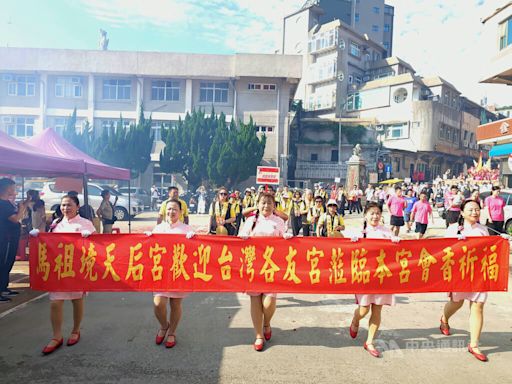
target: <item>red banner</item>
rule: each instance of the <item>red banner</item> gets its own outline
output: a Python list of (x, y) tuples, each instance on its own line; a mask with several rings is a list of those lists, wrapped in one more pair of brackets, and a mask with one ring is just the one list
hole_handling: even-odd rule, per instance
[(499, 237), (477, 237), (459, 241), (451, 239), (405, 240), (395, 244), (388, 240), (362, 239), (355, 243), (348, 239), (300, 237), (290, 239), (258, 237), (245, 240), (232, 237), (202, 236), (186, 239), (184, 235), (93, 235), (85, 239), (78, 234), (57, 234), (49, 233), (30, 240), (30, 281), (32, 289), (48, 291), (178, 291), (321, 293), (396, 293), (469, 291), (506, 291), (508, 287), (509, 261), (509, 242)]

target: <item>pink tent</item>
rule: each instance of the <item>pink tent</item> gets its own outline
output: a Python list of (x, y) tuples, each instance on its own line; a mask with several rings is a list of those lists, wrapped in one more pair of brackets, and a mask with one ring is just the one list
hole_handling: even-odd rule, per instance
[(85, 164), (85, 174), (88, 178), (101, 179), (124, 180), (130, 180), (130, 171), (127, 169), (119, 168), (107, 165), (87, 155), (79, 150), (64, 139), (52, 129), (49, 128), (25, 141), (32, 146), (37, 148), (40, 152), (46, 155), (58, 157), (64, 159), (82, 160)]
[(32, 146), (14, 138), (5, 133), (0, 131), (0, 174), (6, 174), (28, 176), (62, 176), (66, 175), (71, 176), (82, 176), (85, 172), (85, 165), (84, 161), (77, 159), (64, 158), (53, 156), (49, 156), (38, 151)]

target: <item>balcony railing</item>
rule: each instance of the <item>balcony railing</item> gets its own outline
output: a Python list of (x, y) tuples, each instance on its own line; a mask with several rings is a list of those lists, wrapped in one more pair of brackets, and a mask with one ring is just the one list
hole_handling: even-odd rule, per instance
[(296, 165), (295, 176), (298, 179), (333, 179), (337, 177), (342, 177), (343, 179), (346, 175), (347, 167), (346, 163), (339, 164), (336, 162), (312, 161), (297, 161)]

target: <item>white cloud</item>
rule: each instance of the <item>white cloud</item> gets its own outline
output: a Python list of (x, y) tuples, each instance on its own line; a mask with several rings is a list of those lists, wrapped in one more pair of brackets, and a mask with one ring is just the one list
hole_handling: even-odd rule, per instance
[(483, 34), (483, 27), (480, 20), (489, 14), (504, 1), (498, 0), (488, 0), (484, 2), (480, 0), (414, 0), (388, 0), (389, 4), (395, 6), (394, 39), (394, 54), (409, 62), (422, 76), (440, 75), (453, 84), (466, 96), (478, 103), (482, 97), (487, 96), (489, 102), (496, 102), (500, 104), (510, 104), (511, 90), (505, 86), (481, 84), (479, 83), (491, 58), (496, 55), (495, 35)]
[[(506, 86), (478, 84), (486, 65), (494, 54), (494, 41), (489, 41), (492, 37), (483, 35), (480, 19), (489, 14), (490, 10), (500, 5), (503, 0), (414, 0), (387, 0), (388, 4), (395, 5), (394, 53), (408, 62), (423, 76), (440, 75), (452, 83), (466, 96), (477, 102), (484, 96), (488, 96), (490, 102), (496, 101), (501, 104), (510, 103), (511, 91)], [(137, 27), (154, 26), (171, 35), (179, 28), (185, 29), (203, 39), (206, 46), (210, 43), (221, 44), (228, 50), (236, 52), (249, 52), (272, 53), (280, 47), (283, 17), (299, 9), (306, 0), (143, 0), (112, 0), (107, 2), (102, 0), (82, 0), (85, 7), (96, 18), (117, 27), (126, 26)]]

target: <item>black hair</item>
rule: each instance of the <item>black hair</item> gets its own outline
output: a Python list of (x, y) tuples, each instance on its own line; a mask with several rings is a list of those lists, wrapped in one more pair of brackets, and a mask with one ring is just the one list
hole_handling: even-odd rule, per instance
[[(261, 193), (258, 197), (257, 202), (258, 204), (260, 200), (264, 198), (268, 198), (272, 200), (274, 204), (274, 206), (276, 205), (275, 201), (275, 197), (273, 194), (269, 193)], [(254, 217), (254, 221), (252, 226), (251, 231), (255, 228), (257, 221), (259, 217), (259, 210), (258, 208)]]
[(80, 206), (80, 203), (78, 197), (76, 195), (68, 193), (61, 198), (61, 202), (66, 198), (68, 198), (75, 202), (76, 205), (79, 206)]
[[(370, 202), (368, 203), (367, 203), (364, 209), (363, 215), (367, 215), (365, 214), (372, 208), (377, 208), (380, 212), (382, 215), (382, 209), (381, 205), (376, 202)], [(363, 238), (366, 238), (367, 221), (365, 216), (363, 226)]]
[(165, 207), (169, 206), (169, 203), (176, 203), (179, 207), (181, 212), (182, 208), (182, 206), (180, 201), (177, 199), (171, 199), (167, 201), (167, 206)]
[[(464, 218), (462, 214), (466, 205), (470, 203), (475, 203), (480, 209), (480, 205), (476, 200), (470, 199), (466, 200), (465, 200), (460, 207), (461, 211), (460, 218), (459, 216), (458, 224), (459, 226), (463, 226), (464, 222)], [(460, 232), (461, 231), (457, 232), (460, 233)]]
[(103, 191), (102, 189), (101, 196), (102, 197), (104, 197), (108, 194), (110, 194), (110, 191), (105, 189)]
[(493, 186), (491, 190), (493, 191), (502, 189), (500, 187), (495, 185), (496, 186)]
[[(61, 201), (67, 198), (72, 200), (73, 201), (74, 201), (77, 206), (80, 206), (78, 197), (75, 195), (70, 193), (75, 191), (69, 191), (71, 192), (67, 194), (63, 196), (62, 195)], [(61, 214), (57, 220), (54, 224), (56, 225), (60, 223), (64, 218), (64, 216), (61, 211)], [(53, 228), (52, 229), (51, 227), (50, 232), (53, 232)]]
[(9, 178), (4, 178), (0, 179), (0, 194), (2, 194), (6, 192), (7, 188), (15, 184), (14, 180), (13, 180)]
[(38, 199), (39, 196), (39, 192), (33, 189), (30, 189), (26, 191), (26, 195), (29, 196), (30, 196), (31, 199), (34, 200)]
[(174, 190), (179, 191), (177, 187), (175, 186), (172, 186), (168, 187), (168, 192), (172, 190)]
[(402, 187), (397, 185), (396, 187), (395, 185), (395, 192), (397, 190), (401, 190), (402, 188)]

